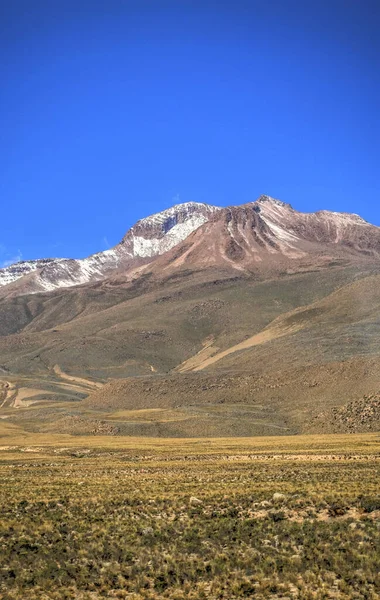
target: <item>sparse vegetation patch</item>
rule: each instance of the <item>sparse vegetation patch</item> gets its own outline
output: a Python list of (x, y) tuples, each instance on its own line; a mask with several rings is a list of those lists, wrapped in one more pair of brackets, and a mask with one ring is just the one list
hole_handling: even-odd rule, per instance
[(346, 439), (329, 438), (329, 448), (312, 437), (307, 449), (304, 438), (273, 439), (272, 450), (268, 440), (188, 440), (181, 446), (180, 441), (145, 441), (145, 448), (122, 447), (120, 441), (108, 438), (106, 448), (95, 447), (96, 438), (87, 446), (4, 446), (0, 454), (1, 489), (0, 566), (0, 597), (5, 600), (129, 598), (134, 600), (175, 599), (296, 598), (301, 600), (318, 599), (378, 599), (380, 591), (378, 546), (380, 541), (379, 457), (376, 436), (353, 437), (349, 448)]

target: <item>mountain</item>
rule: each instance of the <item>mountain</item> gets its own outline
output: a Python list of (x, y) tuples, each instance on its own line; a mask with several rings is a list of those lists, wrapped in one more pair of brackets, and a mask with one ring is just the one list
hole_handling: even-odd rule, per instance
[(46, 259), (17, 263), (0, 270), (0, 291), (2, 295), (35, 293), (74, 286), (102, 280), (113, 275), (133, 276), (152, 273), (160, 278), (184, 269), (201, 270), (214, 267), (248, 273), (257, 272), (288, 271), (310, 267), (310, 261), (316, 265), (325, 266), (332, 260), (378, 259), (380, 255), (380, 229), (368, 223), (357, 215), (324, 211), (309, 214), (296, 211), (288, 204), (267, 196), (261, 196), (257, 201), (243, 205), (224, 208), (193, 202), (178, 205), (138, 221), (115, 247), (83, 259)]
[[(380, 388), (380, 260), (380, 230), (356, 215), (323, 211), (302, 214), (281, 201), (263, 195), (256, 202), (224, 208), (194, 203), (179, 205), (137, 222), (114, 249), (80, 260), (54, 259), (17, 264), (0, 272), (4, 279), (0, 299), (0, 413), (8, 422), (35, 431), (85, 432), (89, 422), (103, 420), (101, 430), (122, 434), (176, 436), (284, 434), (335, 429), (337, 420), (363, 413), (360, 398), (376, 398)], [(322, 419), (335, 421), (330, 428)]]
[(44, 259), (20, 262), (0, 270), (0, 291), (4, 294), (22, 294), (42, 292), (79, 285), (104, 279), (108, 275), (121, 269), (125, 272), (169, 250), (184, 239), (193, 231), (205, 223), (218, 208), (213, 206), (192, 202), (178, 205), (146, 218), (139, 220), (126, 234), (119, 244), (113, 248), (93, 255), (83, 259)]
[(296, 211), (290, 205), (263, 195), (255, 202), (239, 206), (222, 209), (214, 213), (208, 221), (153, 264), (146, 267), (141, 272), (153, 271), (157, 275), (190, 268), (194, 270), (213, 268), (234, 270), (243, 273), (257, 273), (266, 276), (270, 273), (291, 272), (305, 268), (326, 266), (332, 261), (343, 261), (348, 262), (378, 260), (380, 256), (380, 228), (371, 225), (357, 215), (324, 211), (309, 214)]

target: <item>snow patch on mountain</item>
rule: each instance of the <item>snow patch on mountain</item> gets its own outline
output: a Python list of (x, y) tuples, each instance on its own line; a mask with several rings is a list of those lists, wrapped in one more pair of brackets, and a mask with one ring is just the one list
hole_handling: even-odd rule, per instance
[(6, 268), (0, 269), (0, 287), (10, 284), (34, 272), (34, 283), (35, 291), (50, 291), (57, 288), (69, 287), (102, 279), (104, 275), (105, 270), (110, 270), (118, 268), (123, 258), (131, 255), (124, 249), (112, 249), (104, 251), (83, 259), (67, 259), (63, 258), (45, 259), (18, 262)]
[(161, 212), (140, 220), (128, 231), (121, 243), (109, 250), (104, 251), (83, 259), (45, 259), (33, 261), (24, 261), (0, 270), (0, 287), (8, 285), (34, 272), (33, 282), (28, 282), (26, 294), (41, 291), (51, 291), (58, 288), (65, 288), (101, 280), (111, 272), (122, 267), (128, 262), (134, 259), (145, 258), (151, 258), (166, 252), (185, 239), (194, 231), (206, 222), (211, 214), (220, 209), (203, 203), (189, 202), (174, 206)]
[(177, 223), (180, 216), (183, 215), (187, 216), (193, 214), (208, 213), (210, 214), (220, 209), (220, 207), (196, 202), (185, 202), (187, 203), (178, 204), (171, 207), (160, 212), (144, 218), (138, 221), (136, 225), (147, 226), (155, 226), (167, 223), (168, 227), (171, 228)]
[(46, 291), (50, 291), (57, 288), (64, 288), (87, 283), (90, 281), (97, 281), (103, 279), (106, 270), (117, 269), (121, 261), (121, 257), (120, 253), (112, 249), (91, 256), (87, 258), (75, 260), (68, 259), (49, 266), (49, 269), (44, 269), (38, 276), (38, 283), (42, 290)]
[(35, 271), (53, 263), (58, 262), (65, 259), (36, 259), (38, 260), (25, 261), (21, 261), (13, 264), (7, 267), (0, 269), (0, 286), (7, 285)]
[(335, 221), (337, 223), (344, 225), (350, 224), (361, 225), (368, 225), (369, 223), (359, 215), (355, 213), (347, 213), (345, 212), (341, 213), (332, 211), (322, 210), (315, 213), (316, 215), (321, 216), (327, 219)]
[[(171, 227), (164, 237), (148, 239), (142, 236), (133, 236), (133, 256), (140, 257), (151, 257), (162, 254), (172, 248), (180, 242), (187, 238), (192, 232), (208, 221), (208, 219), (204, 214), (190, 216), (185, 222), (177, 223)], [(161, 223), (165, 223), (165, 221), (158, 221)]]
[(283, 228), (275, 224), (268, 219), (264, 219), (267, 224), (270, 228), (274, 235), (281, 240), (288, 242), (294, 242), (298, 240), (299, 238), (295, 235), (287, 231)]

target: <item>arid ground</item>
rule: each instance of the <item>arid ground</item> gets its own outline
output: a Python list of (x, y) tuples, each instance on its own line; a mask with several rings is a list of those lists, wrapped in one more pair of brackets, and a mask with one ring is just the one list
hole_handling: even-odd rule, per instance
[(184, 599), (286, 598), (291, 599), (378, 599), (380, 592), (380, 499), (378, 482), (380, 478), (380, 438), (378, 434), (201, 439), (163, 439), (30, 433), (3, 421), (0, 425), (2, 444), (0, 451), (0, 494), (1, 512), (0, 595), (3, 600), (22, 600), (126, 598), (133, 600)]

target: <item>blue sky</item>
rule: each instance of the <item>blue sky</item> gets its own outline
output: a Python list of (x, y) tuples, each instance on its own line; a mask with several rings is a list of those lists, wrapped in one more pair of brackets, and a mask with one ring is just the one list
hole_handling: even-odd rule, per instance
[(379, 226), (380, 88), (380, 2), (361, 0), (273, 1), (145, 0), (67, 0), (63, 2), (14, 0), (0, 3), (0, 193), (1, 211), (0, 262), (49, 256), (82, 257), (115, 244), (138, 218), (188, 200), (224, 205), (248, 202), (265, 193), (291, 203), (297, 210), (312, 211), (320, 208), (356, 212)]

